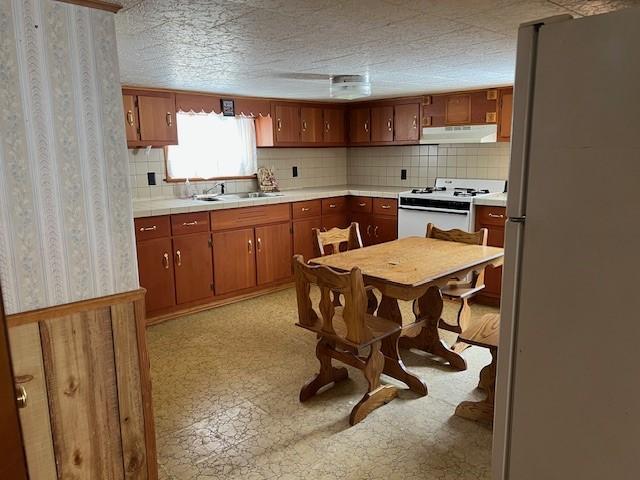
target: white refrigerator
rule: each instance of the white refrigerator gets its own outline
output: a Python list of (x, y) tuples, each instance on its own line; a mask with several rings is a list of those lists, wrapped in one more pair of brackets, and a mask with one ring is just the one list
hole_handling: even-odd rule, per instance
[(520, 26), (518, 40), (507, 226), (492, 470), (494, 480), (640, 480), (640, 8), (632, 8), (608, 14), (574, 19), (565, 15)]

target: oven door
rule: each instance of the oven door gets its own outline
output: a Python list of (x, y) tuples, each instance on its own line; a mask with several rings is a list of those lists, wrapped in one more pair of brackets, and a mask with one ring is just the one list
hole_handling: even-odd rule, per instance
[(440, 229), (447, 230), (456, 228), (465, 231), (470, 231), (470, 211), (465, 211), (445, 210), (428, 208), (422, 209), (399, 207), (398, 212), (398, 237), (402, 238), (410, 236), (419, 236), (424, 237), (426, 234), (426, 227), (428, 223), (432, 223)]

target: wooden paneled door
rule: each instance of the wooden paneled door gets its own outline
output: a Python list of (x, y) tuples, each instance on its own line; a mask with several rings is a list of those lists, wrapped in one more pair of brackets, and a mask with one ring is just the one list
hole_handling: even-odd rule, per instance
[(416, 103), (417, 104), (404, 104), (395, 106), (395, 122), (394, 120), (395, 128), (394, 141), (418, 141), (420, 136), (420, 104)]
[(0, 288), (0, 425), (2, 425), (2, 435), (0, 435), (0, 479), (27, 480), (28, 476), (25, 455), (16, 399), (16, 392), (9, 349), (8, 332), (2, 301), (2, 294)]
[(450, 95), (446, 97), (445, 110), (445, 124), (450, 125), (454, 125), (469, 124), (471, 121), (471, 94), (456, 94), (454, 95)]
[(174, 93), (159, 94), (157, 95), (138, 95), (138, 109), (141, 141), (150, 142), (166, 143), (177, 142), (177, 134), (175, 108), (175, 97)]
[(212, 256), (210, 234), (207, 232), (173, 237), (173, 259), (175, 267), (175, 286), (177, 303), (181, 304), (212, 297), (214, 292)]
[(306, 261), (319, 255), (315, 246), (315, 241), (313, 231), (314, 228), (321, 229), (321, 218), (319, 217), (312, 218), (301, 220), (297, 220), (293, 222), (293, 250), (294, 254), (299, 254), (303, 256), (305, 261)]
[(323, 111), (324, 122), (323, 143), (333, 145), (344, 145), (346, 142), (345, 117), (345, 110), (341, 108), (325, 108)]
[(373, 216), (372, 226), (372, 230), (371, 234), (373, 238), (373, 243), (375, 244), (387, 242), (394, 240), (398, 238), (397, 231), (397, 217), (384, 217), (375, 215), (377, 216)]
[(350, 144), (368, 144), (371, 140), (371, 128), (370, 108), (354, 108), (350, 110), (349, 124), (350, 140)]
[(175, 296), (174, 279), (174, 263), (172, 259), (172, 246), (170, 238), (158, 238), (137, 243), (138, 264), (140, 283), (147, 290), (145, 298), (146, 310), (150, 312), (174, 306), (176, 302)]
[(300, 133), (301, 129), (300, 120), (300, 107), (293, 105), (275, 105), (274, 110), (275, 134), (275, 140), (276, 144), (296, 144), (300, 142)]
[(289, 222), (259, 227), (255, 227), (256, 247), (257, 281), (258, 285), (266, 284), (291, 277), (292, 273), (292, 247), (290, 226)]
[(256, 286), (256, 265), (254, 228), (245, 228), (235, 230), (213, 233), (214, 255), (214, 267), (215, 289), (217, 295), (222, 295), (235, 291)]
[(300, 140), (302, 143), (315, 144), (322, 143), (323, 139), (323, 112), (321, 108), (311, 107), (300, 107), (300, 123), (301, 127), (300, 132)]
[(393, 106), (376, 106), (371, 108), (371, 142), (376, 143), (393, 142), (394, 138), (394, 110)]
[(510, 142), (512, 126), (513, 104), (513, 88), (499, 89), (498, 124), (498, 131), (497, 140), (503, 142)]
[(123, 104), (125, 121), (126, 141), (136, 141), (140, 140), (138, 111), (136, 103), (136, 96), (125, 94), (123, 97)]

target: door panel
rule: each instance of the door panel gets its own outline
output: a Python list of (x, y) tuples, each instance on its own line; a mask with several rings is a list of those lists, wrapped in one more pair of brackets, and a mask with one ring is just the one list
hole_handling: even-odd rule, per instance
[(368, 213), (360, 213), (356, 212), (351, 214), (351, 221), (358, 223), (363, 245), (366, 246), (374, 244), (375, 242), (373, 234), (373, 224), (372, 226), (373, 219), (372, 215)]
[(176, 301), (180, 304), (202, 299), (213, 297), (213, 267), (209, 233), (198, 233), (196, 234), (179, 236), (173, 239), (173, 259), (175, 267)]
[(300, 107), (300, 123), (301, 127), (300, 132), (300, 141), (303, 143), (321, 143), (323, 140), (323, 112), (321, 108), (309, 107)]
[(370, 108), (355, 108), (350, 111), (349, 129), (350, 133), (350, 144), (366, 144), (370, 143), (371, 138), (370, 119)]
[(213, 246), (215, 285), (216, 294), (220, 295), (239, 290), (256, 286), (256, 266), (254, 228), (246, 228), (236, 230), (221, 232), (213, 234)]
[(135, 141), (139, 140), (139, 135), (138, 130), (139, 124), (138, 111), (135, 104), (137, 98), (133, 95), (123, 95), (123, 102), (125, 125), (126, 137), (127, 141)]
[(166, 96), (154, 96), (138, 95), (138, 107), (140, 130), (140, 138), (142, 141), (177, 142), (177, 134), (175, 114), (175, 97), (173, 93)]
[(394, 240), (398, 238), (397, 231), (397, 218), (393, 217), (389, 217), (373, 216), (373, 229), (372, 233), (373, 237), (373, 243), (377, 244)]
[(325, 144), (344, 145), (346, 141), (345, 120), (345, 109), (327, 108), (323, 109), (324, 121), (324, 135), (323, 140)]
[(419, 126), (420, 110), (420, 104), (407, 104), (403, 105), (395, 105), (395, 129), (394, 140), (399, 141), (418, 141), (420, 132)]
[(329, 230), (333, 228), (341, 228), (343, 229), (348, 227), (350, 223), (349, 220), (348, 215), (345, 211), (344, 213), (338, 213), (326, 215), (323, 215), (321, 220), (322, 230)]
[(299, 254), (303, 256), (305, 261), (318, 256), (317, 249), (315, 245), (316, 240), (313, 233), (314, 228), (321, 229), (321, 221), (320, 217), (313, 218), (302, 220), (293, 221), (293, 246), (294, 254)]
[(469, 124), (471, 121), (471, 94), (459, 94), (457, 95), (451, 95), (447, 96), (445, 106), (445, 124), (450, 125)]
[(260, 227), (255, 228), (256, 246), (257, 282), (259, 285), (285, 279), (292, 276), (292, 244), (291, 240), (290, 223), (285, 223)]
[(298, 106), (280, 105), (276, 105), (274, 109), (275, 113), (274, 119), (275, 123), (275, 135), (276, 143), (300, 143), (300, 109)]
[(509, 141), (511, 136), (512, 119), (513, 111), (513, 89), (500, 90), (500, 98), (499, 100), (500, 104), (499, 115), (498, 138), (499, 141)]
[(394, 117), (394, 111), (393, 106), (380, 106), (371, 108), (371, 142), (392, 142), (394, 138), (393, 128), (394, 129), (393, 121)]
[(145, 301), (147, 313), (164, 308), (175, 306), (174, 274), (174, 264), (172, 258), (172, 247), (170, 238), (162, 238), (143, 241), (137, 244), (137, 250), (140, 285), (146, 289)]
[(12, 369), (11, 358), (9, 350), (8, 333), (2, 301), (2, 295), (0, 290), (0, 425), (2, 425), (2, 435), (0, 435), (0, 479), (27, 480), (28, 478), (25, 453), (23, 447), (23, 443), (16, 401), (16, 394)]

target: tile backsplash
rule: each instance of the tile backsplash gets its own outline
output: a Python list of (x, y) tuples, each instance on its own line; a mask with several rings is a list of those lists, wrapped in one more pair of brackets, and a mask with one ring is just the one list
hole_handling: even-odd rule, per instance
[[(480, 144), (451, 144), (408, 146), (370, 147), (357, 147), (348, 149), (348, 183), (353, 184), (418, 187), (433, 185), (437, 177), (495, 179), (507, 179), (509, 162), (510, 143), (482, 143)], [(402, 170), (406, 170), (406, 179), (401, 178)]]
[[(265, 166), (273, 168), (281, 190), (320, 186), (342, 185), (347, 183), (347, 148), (321, 148), (313, 149), (291, 148), (272, 148), (270, 149), (258, 149), (257, 166)], [(141, 199), (183, 197), (188, 196), (187, 189), (183, 183), (173, 184), (164, 182), (165, 175), (164, 152), (162, 148), (153, 148), (149, 150), (143, 149), (128, 149), (130, 177), (134, 198)], [(226, 193), (237, 193), (257, 190), (257, 180), (224, 180)], [(214, 182), (193, 182), (190, 187), (192, 193), (199, 193), (215, 184)], [(148, 185), (148, 172), (155, 172), (156, 185), (152, 186)], [(293, 177), (293, 166), (297, 167), (298, 177)]]
[[(453, 144), (405, 146), (333, 148), (280, 148), (258, 149), (258, 166), (273, 167), (281, 189), (285, 190), (299, 188), (350, 184), (417, 187), (433, 185), (436, 177), (506, 179), (508, 174), (510, 143), (485, 143), (481, 144)], [(188, 195), (185, 184), (170, 184), (165, 182), (164, 152), (162, 148), (128, 150), (130, 175), (134, 198), (141, 199), (184, 197)], [(228, 193), (254, 191), (258, 188), (256, 180), (229, 180), (224, 182)], [(193, 182), (190, 187), (190, 193), (199, 193), (215, 184), (215, 182)], [(148, 185), (148, 172), (155, 172), (156, 186)], [(297, 166), (298, 176), (293, 178), (292, 168)], [(401, 178), (402, 170), (406, 170), (406, 179)]]

